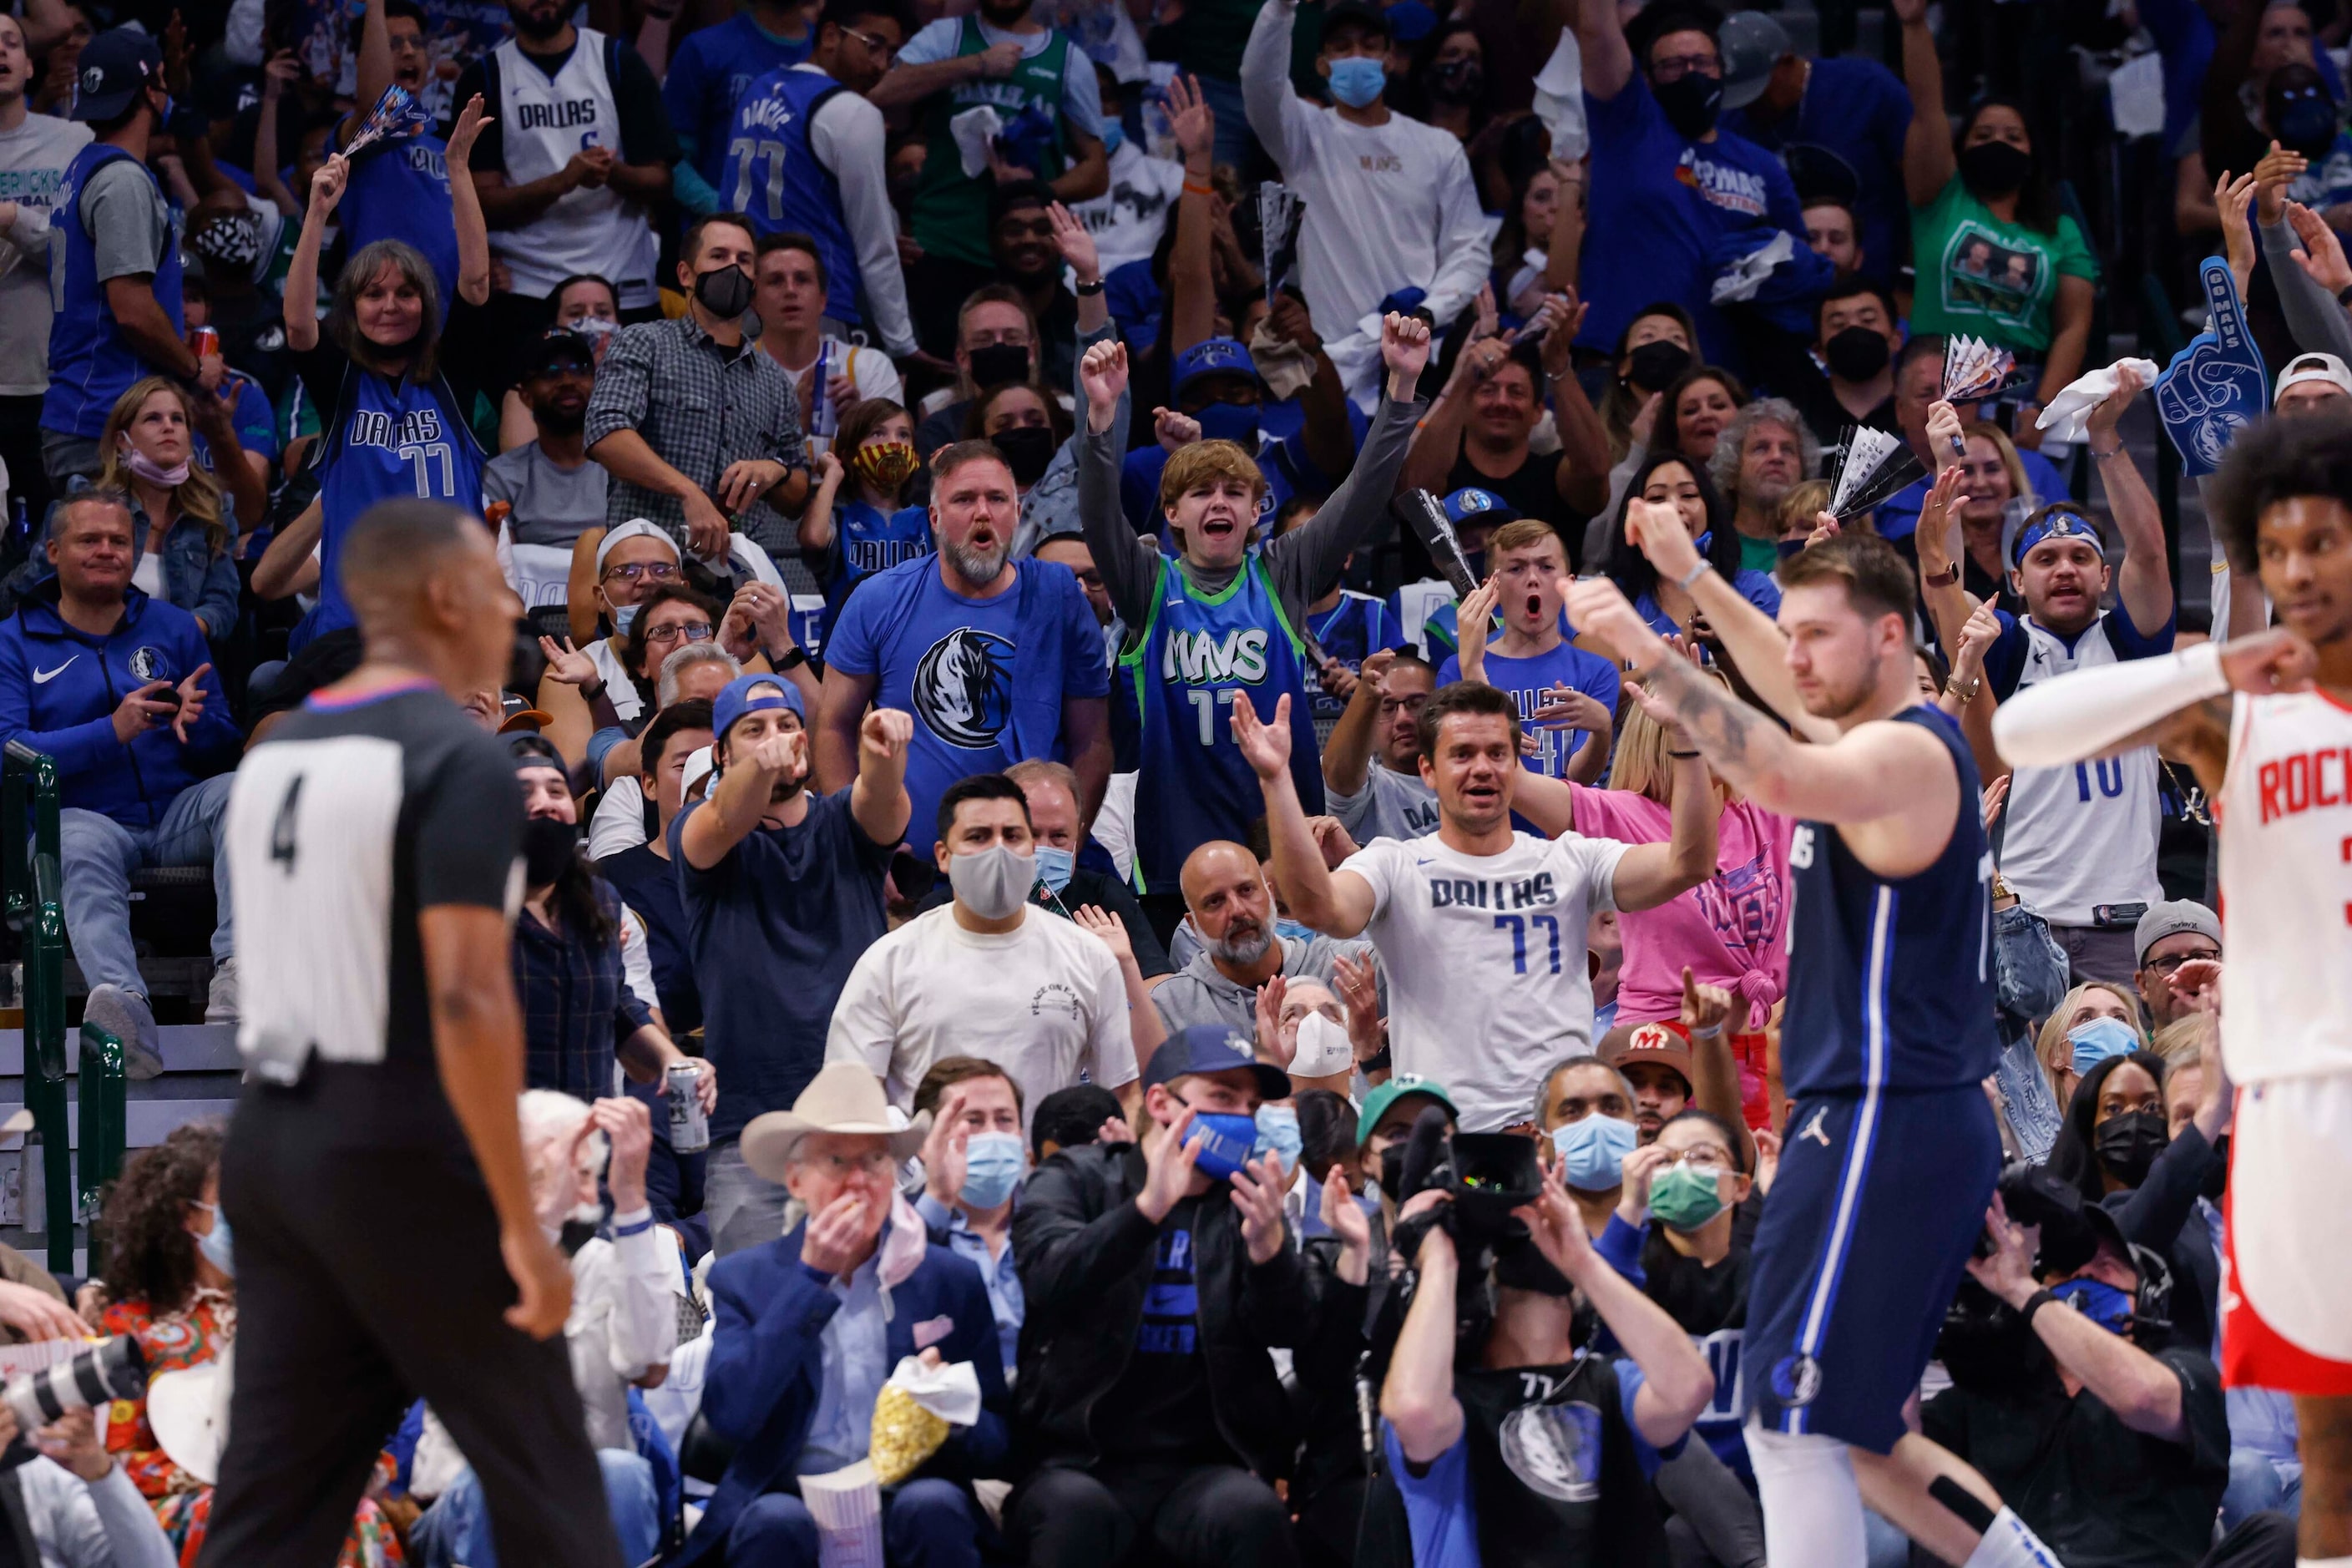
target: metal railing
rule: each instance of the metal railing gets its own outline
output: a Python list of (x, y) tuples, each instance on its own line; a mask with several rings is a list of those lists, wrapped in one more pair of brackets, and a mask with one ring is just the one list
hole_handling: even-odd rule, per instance
[[(77, 1215), (90, 1215), (92, 1268), (99, 1263), (95, 1221), (104, 1186), (121, 1168), (127, 1139), (123, 1044), (110, 1033), (89, 1024), (80, 1029), (79, 1100), (81, 1182), (75, 1183), (74, 1131), (68, 1114), (64, 960), (67, 947), (62, 900), (58, 780), (53, 758), (11, 740), (0, 763), (0, 883), (5, 883), (5, 919), (23, 945), (24, 1099), (36, 1122), (26, 1142), (26, 1228), (46, 1227), (48, 1267), (55, 1272), (72, 1273)], [(31, 1199), (37, 1180), (44, 1198), (37, 1217)]]

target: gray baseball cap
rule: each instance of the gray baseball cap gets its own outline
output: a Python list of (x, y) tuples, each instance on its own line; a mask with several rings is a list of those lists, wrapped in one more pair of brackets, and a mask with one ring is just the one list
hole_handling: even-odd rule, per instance
[(1759, 11), (1738, 11), (1725, 19), (1717, 37), (1723, 70), (1723, 107), (1727, 110), (1743, 109), (1761, 96), (1779, 60), (1794, 52), (1788, 34), (1778, 20)]
[(2204, 935), (2220, 947), (2224, 942), (2219, 919), (2213, 910), (2198, 901), (2182, 900), (2163, 901), (2151, 905), (2137, 922), (2135, 933), (2136, 963), (2144, 967), (2148, 951), (2158, 942), (2170, 935), (2191, 932)]

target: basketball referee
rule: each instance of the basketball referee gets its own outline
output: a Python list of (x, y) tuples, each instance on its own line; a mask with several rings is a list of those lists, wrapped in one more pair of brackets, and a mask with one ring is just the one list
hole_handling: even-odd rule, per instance
[(451, 699), (504, 683), (513, 633), (490, 535), (477, 519), (439, 502), (395, 500), (362, 513), (341, 552), (341, 578), (365, 641), (362, 665), (282, 721), (240, 766), (226, 818), (232, 882), (255, 913), (238, 933), (246, 988), (238, 1046), (249, 1070), (223, 1156), (222, 1203), (234, 1229), (241, 1324), (229, 1436), (201, 1562), (212, 1568), (325, 1568), (335, 1561), (379, 1447), (415, 1395), (428, 1399), (479, 1475), (506, 1568), (620, 1568), (621, 1560), (561, 1334), (570, 1309), (570, 1270), (530, 1205), (516, 1114), (524, 1063), (508, 939), (520, 892), (522, 812), (509, 753)]

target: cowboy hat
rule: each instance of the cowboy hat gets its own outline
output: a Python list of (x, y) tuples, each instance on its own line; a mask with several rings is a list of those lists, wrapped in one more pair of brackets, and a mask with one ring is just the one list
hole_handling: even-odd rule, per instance
[(787, 1111), (767, 1112), (751, 1120), (740, 1135), (740, 1156), (755, 1173), (771, 1182), (783, 1183), (786, 1166), (803, 1136), (814, 1132), (886, 1136), (892, 1157), (904, 1162), (920, 1152), (932, 1119), (928, 1110), (907, 1123), (895, 1119), (878, 1080), (869, 1069), (852, 1062), (834, 1062), (824, 1066)]

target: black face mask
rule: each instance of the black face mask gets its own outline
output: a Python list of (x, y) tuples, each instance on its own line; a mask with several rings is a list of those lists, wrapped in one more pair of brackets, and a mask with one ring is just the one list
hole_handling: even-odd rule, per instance
[(1724, 90), (1721, 79), (1691, 70), (1672, 82), (1653, 86), (1653, 93), (1669, 123), (1677, 134), (1695, 141), (1715, 129)]
[(1958, 171), (1968, 189), (1980, 199), (2003, 197), (2020, 191), (2032, 173), (2032, 154), (2008, 142), (1994, 140), (1969, 146), (1958, 158)]
[(1036, 483), (1049, 468), (1059, 444), (1049, 427), (1030, 426), (1009, 428), (989, 438), (1003, 455), (1017, 484), (1024, 489)]
[(2315, 162), (2325, 155), (2333, 144), (2338, 130), (2336, 107), (2324, 87), (2315, 84), (2273, 94), (2266, 107), (2266, 118), (2272, 132), (2283, 146)]
[(1483, 64), (1474, 59), (1459, 59), (1436, 66), (1432, 69), (1428, 83), (1428, 91), (1431, 98), (1443, 101), (1459, 103), (1475, 101), (1479, 96), (1484, 87)]
[(1885, 335), (1873, 329), (1855, 325), (1838, 331), (1823, 346), (1824, 356), (1833, 375), (1849, 382), (1868, 382), (1887, 366), (1891, 353)]
[(752, 279), (739, 267), (728, 265), (699, 274), (695, 282), (695, 296), (707, 310), (719, 319), (730, 321), (741, 316), (751, 304), (754, 287)]
[(578, 831), (575, 826), (552, 818), (532, 818), (526, 823), (522, 845), (527, 885), (535, 888), (551, 886), (577, 856)]
[(970, 351), (968, 357), (971, 377), (975, 387), (983, 389), (1008, 383), (1026, 384), (1030, 374), (1030, 350), (1025, 346), (1008, 344), (992, 344)]
[(2162, 1112), (2145, 1110), (2119, 1113), (2100, 1123), (2095, 1131), (2094, 1147), (2102, 1166), (2125, 1185), (2137, 1188), (2145, 1181), (2153, 1163), (2168, 1143), (2168, 1123)]
[(1628, 370), (1625, 379), (1639, 390), (1647, 393), (1661, 393), (1690, 365), (1692, 357), (1687, 350), (1669, 341), (1654, 340), (1630, 351)]

